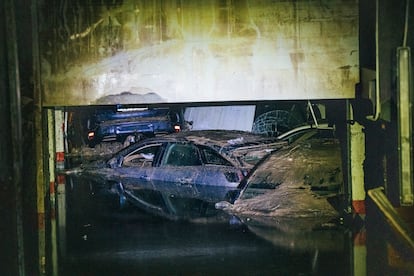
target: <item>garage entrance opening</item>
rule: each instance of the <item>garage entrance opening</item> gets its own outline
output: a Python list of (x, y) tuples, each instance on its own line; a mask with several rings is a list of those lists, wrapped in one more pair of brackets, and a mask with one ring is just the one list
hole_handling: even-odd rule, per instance
[[(180, 274), (189, 273), (231, 272), (241, 268), (245, 271), (300, 273), (325, 273), (340, 266), (345, 275), (349, 274), (355, 229), (346, 224), (348, 200), (347, 169), (346, 159), (347, 127), (345, 99), (322, 101), (288, 101), (240, 102), (235, 104), (187, 105), (182, 104), (147, 106), (128, 105), (68, 107), (48, 113), (55, 123), (55, 149), (64, 151), (64, 160), (57, 159), (57, 174), (65, 176), (58, 188), (56, 199), (57, 214), (56, 244), (61, 273), (106, 273), (115, 274), (140, 271), (144, 274), (152, 272)], [(191, 156), (200, 160), (185, 166), (163, 162), (171, 143), (189, 143), (194, 147)], [(300, 192), (298, 203), (279, 201), (288, 188), (290, 193)], [(322, 209), (309, 212), (307, 196), (318, 199), (313, 204), (327, 203)], [(230, 208), (223, 207), (224, 202), (242, 209), (248, 207), (238, 215)], [(102, 136), (95, 144), (90, 142), (90, 131)], [(309, 217), (304, 221), (298, 217), (292, 212), (301, 212)], [(250, 205), (243, 202), (252, 198), (260, 198)], [(288, 216), (277, 213), (283, 209), (290, 212)], [(300, 161), (290, 169), (292, 159)], [(140, 166), (130, 165), (138, 159)], [(272, 165), (281, 163), (281, 158), (286, 158), (277, 168)], [(275, 262), (275, 256), (282, 261)]]

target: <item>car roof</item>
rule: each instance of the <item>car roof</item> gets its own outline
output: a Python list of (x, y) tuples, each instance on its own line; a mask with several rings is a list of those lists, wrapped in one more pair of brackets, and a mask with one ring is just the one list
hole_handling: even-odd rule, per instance
[(171, 134), (171, 137), (183, 138), (189, 141), (193, 141), (194, 143), (203, 145), (219, 147), (224, 148), (236, 148), (242, 146), (273, 143), (279, 140), (275, 137), (272, 137), (260, 134), (256, 134), (248, 131), (230, 130), (193, 130), (189, 131), (184, 131), (173, 134)]
[(148, 144), (159, 143), (190, 143), (201, 146), (206, 146), (213, 149), (218, 152), (226, 155), (230, 152), (241, 148), (254, 146), (257, 145), (264, 145), (281, 142), (275, 137), (270, 137), (249, 132), (241, 131), (215, 130), (201, 130), (199, 131), (184, 131), (145, 139), (131, 145), (118, 151), (114, 156), (126, 154)]
[(169, 114), (170, 110), (169, 108), (146, 108), (140, 109), (127, 108), (120, 110), (106, 109), (98, 110), (95, 115), (97, 120), (101, 122), (121, 120), (130, 119), (132, 118), (144, 120), (148, 118), (165, 116)]

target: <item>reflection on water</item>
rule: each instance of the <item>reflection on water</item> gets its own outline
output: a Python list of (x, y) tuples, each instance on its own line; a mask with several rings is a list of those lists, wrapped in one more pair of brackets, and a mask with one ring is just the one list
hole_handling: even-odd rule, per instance
[[(171, 221), (151, 216), (134, 208), (127, 208), (121, 211), (112, 209), (97, 200), (96, 194), (91, 193), (88, 185), (79, 181), (72, 181), (71, 189), (68, 188), (67, 201), (68, 220), (67, 229), (68, 248), (61, 267), (62, 275), (217, 275), (327, 275), (335, 271), (335, 275), (350, 275), (349, 252), (346, 242), (347, 234), (342, 232), (332, 235), (322, 230), (318, 234), (297, 239), (293, 236), (287, 236), (276, 228), (258, 227), (252, 225), (230, 224), (228, 220), (203, 221), (195, 223)], [(304, 246), (290, 246), (295, 243)]]
[[(291, 229), (294, 225), (298, 226), (298, 223), (306, 224), (305, 220), (295, 218), (290, 221), (286, 218), (278, 219), (272, 219), (271, 221), (255, 220), (248, 219), (243, 221), (250, 231), (260, 237), (270, 242), (276, 246), (284, 248), (288, 248), (297, 251), (310, 252), (315, 251), (338, 252), (345, 252), (348, 231), (344, 228), (331, 225), (326, 225), (324, 228), (308, 230), (300, 231), (302, 230)], [(290, 231), (286, 231), (286, 227), (290, 227)], [(299, 220), (299, 222), (295, 222), (292, 220)]]
[[(66, 249), (59, 260), (61, 275), (229, 275), (410, 275), (414, 275), (413, 256), (411, 251), (399, 250), (396, 240), (385, 221), (373, 212), (375, 208), (368, 208), (366, 224), (353, 220), (353, 229), (348, 229), (335, 223), (324, 223), (315, 229), (315, 220), (311, 218), (288, 217), (273, 219), (249, 216), (239, 218), (219, 217), (195, 220), (191, 222), (173, 221), (155, 217), (130, 206), (122, 210), (108, 198), (102, 197), (85, 182), (75, 179), (68, 179), (66, 191), (67, 222), (66, 229)], [(60, 249), (64, 248), (61, 239)]]
[(337, 275), (349, 275), (346, 255), (346, 251), (334, 251), (317, 249), (306, 251), (290, 249), (270, 243), (246, 229), (242, 227), (233, 227), (228, 224), (195, 224), (160, 220), (148, 217), (141, 213), (135, 213), (135, 218), (131, 219), (133, 211), (129, 219), (118, 218), (110, 221), (102, 221), (85, 225), (77, 229), (73, 229), (69, 236), (70, 242), (64, 274), (97, 275), (184, 275), (188, 274), (215, 275), (219, 274), (258, 275), (307, 275), (312, 274), (327, 275), (335, 269)]

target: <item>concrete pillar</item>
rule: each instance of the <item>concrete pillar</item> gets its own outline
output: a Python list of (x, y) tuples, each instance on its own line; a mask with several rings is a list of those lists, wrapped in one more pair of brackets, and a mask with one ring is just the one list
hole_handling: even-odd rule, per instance
[(0, 124), (1, 128), (0, 143), (0, 216), (1, 219), (0, 226), (0, 251), (2, 256), (0, 259), (0, 274), (5, 275), (26, 275), (26, 260), (25, 251), (23, 222), (24, 218), (23, 213), (24, 204), (22, 191), (24, 186), (23, 184), (27, 184), (27, 180), (23, 178), (23, 147), (21, 104), (20, 79), (18, 56), (18, 43), (16, 30), (15, 5), (14, 1), (10, 0), (5, 0), (0, 3), (0, 43)]
[(365, 158), (365, 135), (363, 131), (364, 127), (357, 122), (356, 122), (350, 126), (350, 149), (351, 171), (351, 182), (352, 208), (354, 213), (361, 216), (365, 216), (365, 200), (366, 194), (364, 184), (364, 170), (363, 166)]
[(367, 257), (366, 236), (366, 232), (365, 228), (364, 228), (359, 231), (359, 232), (355, 234), (353, 241), (353, 247), (352, 256), (353, 264), (352, 271), (352, 275), (359, 275), (363, 276), (367, 275)]
[(50, 208), (50, 241), (51, 247), (50, 262), (52, 275), (57, 275), (58, 271), (57, 240), (56, 217), (55, 187), (56, 183), (55, 178), (55, 127), (54, 112), (50, 108), (47, 112), (48, 134), (48, 153), (49, 158), (48, 162), (49, 170), (49, 186)]
[[(366, 210), (365, 207), (365, 201), (366, 195), (364, 183), (364, 171), (365, 149), (365, 140), (364, 127), (357, 122), (350, 125), (350, 146), (349, 153), (350, 151), (351, 189), (352, 211), (354, 216), (358, 216), (363, 219), (365, 219)], [(352, 268), (353, 275), (366, 275), (367, 263), (366, 232), (365, 227), (362, 227), (355, 235), (353, 240), (351, 260), (353, 265)], [(353, 111), (351, 106), (350, 114), (353, 116)]]
[(66, 254), (66, 206), (65, 183), (65, 177), (63, 174), (59, 174), (59, 170), (63, 170), (65, 168), (64, 145), (64, 139), (65, 135), (64, 131), (65, 127), (65, 119), (63, 110), (55, 110), (55, 143), (56, 169), (57, 177), (56, 175), (57, 183), (56, 197), (57, 203), (57, 224), (58, 230), (59, 248), (59, 252), (62, 257)]

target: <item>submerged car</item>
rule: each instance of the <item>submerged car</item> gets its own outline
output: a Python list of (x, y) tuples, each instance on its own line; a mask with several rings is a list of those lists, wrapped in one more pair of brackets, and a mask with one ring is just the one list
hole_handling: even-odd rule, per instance
[(118, 195), (121, 206), (128, 202), (154, 214), (173, 219), (191, 216), (191, 213), (199, 214), (208, 211), (207, 205), (211, 204), (214, 211), (214, 203), (224, 200), (233, 202), (240, 190), (238, 186), (244, 176), (242, 170), (233, 162), (211, 147), (193, 142), (184, 138), (166, 137), (149, 138), (133, 144), (117, 153), (111, 158), (105, 162), (99, 161), (83, 166), (81, 174), (93, 180), (102, 188)]
[(319, 235), (319, 230), (336, 227), (335, 223), (342, 214), (341, 199), (344, 195), (343, 186), (343, 173), (340, 142), (335, 136), (335, 129), (327, 126), (319, 129), (310, 127), (302, 128), (292, 131), (287, 135), (278, 138), (288, 140), (289, 144), (263, 158), (251, 171), (250, 175), (243, 180), (240, 185), (241, 191), (234, 202), (220, 202), (216, 204), (216, 208), (220, 209), (238, 218), (240, 222), (257, 231), (261, 231), (265, 228), (274, 228), (266, 231), (266, 236), (271, 237), (272, 241), (279, 243), (286, 241), (288, 246), (307, 248), (316, 246), (314, 238)]
[(217, 212), (214, 206), (215, 202), (224, 201), (233, 202), (240, 190), (239, 184), (256, 162), (272, 151), (283, 146), (286, 142), (280, 142), (274, 137), (268, 137), (241, 131), (209, 130), (205, 131), (184, 131), (168, 135), (144, 139), (121, 150), (108, 159), (103, 159), (84, 164), (80, 167), (67, 170), (67, 174), (76, 174), (89, 179), (93, 182), (93, 186), (96, 193), (111, 193), (116, 199), (118, 207), (127, 204), (132, 204), (153, 214), (173, 219), (185, 219), (199, 217), (215, 216)]
[(230, 130), (200, 130), (196, 131), (183, 131), (172, 135), (176, 137), (183, 137), (188, 140), (211, 147), (233, 161), (246, 173), (255, 166), (254, 165), (266, 156), (272, 152), (279, 149), (288, 143), (288, 141), (281, 140), (276, 137), (270, 137), (266, 135), (244, 131)]
[(124, 142), (127, 138), (131, 138), (134, 142), (144, 137), (152, 137), (161, 134), (165, 134), (179, 132), (183, 125), (183, 115), (181, 109), (161, 108), (141, 108), (137, 109), (131, 108), (117, 108), (115, 109), (102, 109), (97, 111), (88, 122), (89, 128), (87, 136), (89, 146), (93, 147), (102, 142), (108, 142), (113, 141)]

